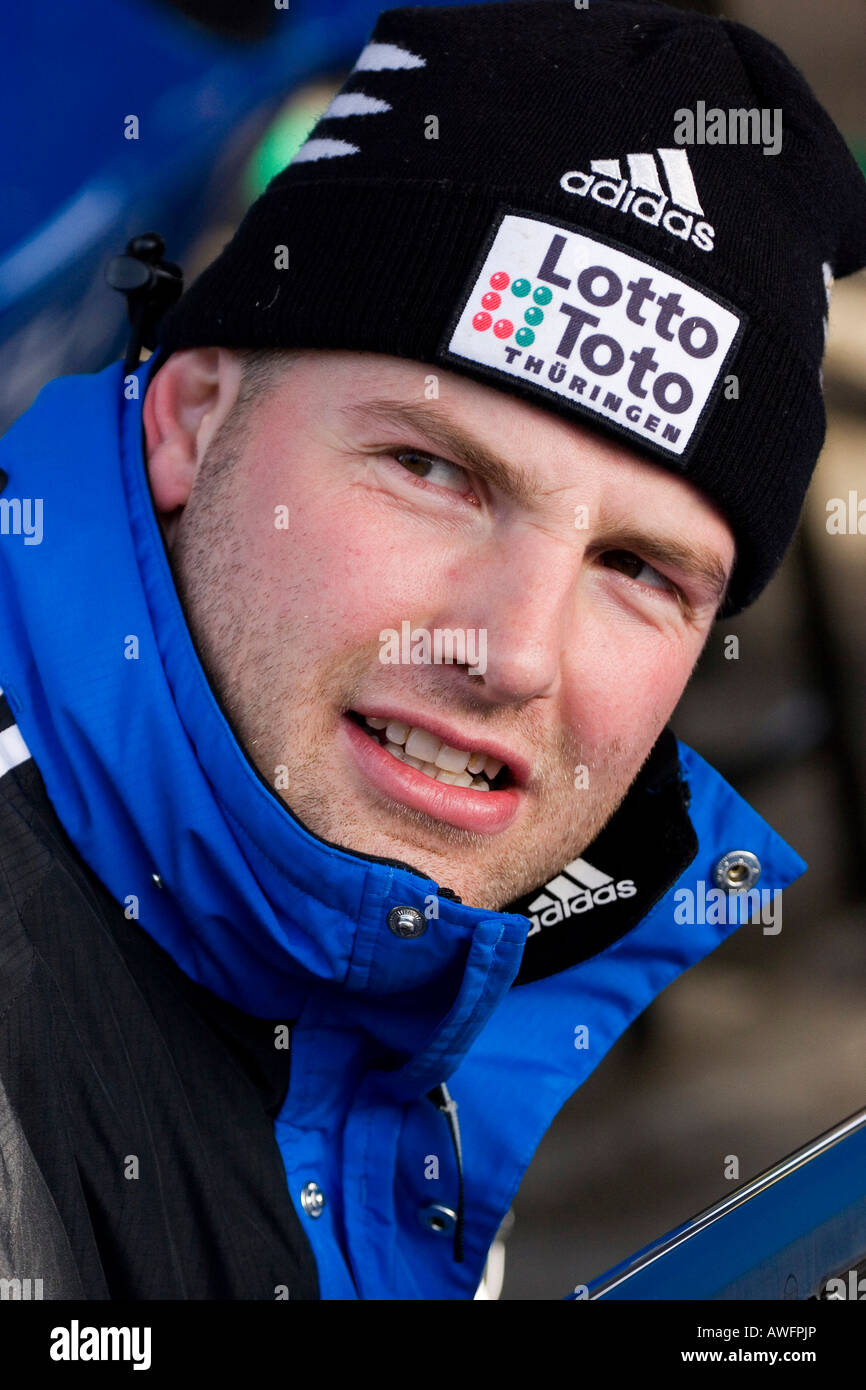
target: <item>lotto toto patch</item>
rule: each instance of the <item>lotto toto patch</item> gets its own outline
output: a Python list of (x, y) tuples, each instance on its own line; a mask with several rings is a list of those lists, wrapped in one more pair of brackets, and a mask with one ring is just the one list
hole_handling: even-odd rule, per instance
[(503, 215), (442, 344), (441, 357), (472, 361), (496, 376), (516, 378), (541, 395), (555, 394), (670, 456), (686, 458), (733, 354), (746, 320), (743, 315), (659, 265), (601, 239), (550, 221), (510, 212)]

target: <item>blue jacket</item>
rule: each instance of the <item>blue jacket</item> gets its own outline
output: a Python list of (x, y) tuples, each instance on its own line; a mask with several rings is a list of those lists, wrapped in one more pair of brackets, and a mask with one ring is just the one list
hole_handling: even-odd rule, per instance
[[(97, 374), (52, 382), (0, 443), (0, 465), (6, 473), (0, 543), (0, 683), (66, 834), (111, 895), (194, 981), (252, 1016), (293, 1019), (291, 1084), (275, 1126), (291, 1198), (314, 1251), (323, 1299), (471, 1299), (492, 1241), (537, 1146), (557, 1112), (633, 1020), (671, 981), (718, 946), (737, 921), (682, 921), (680, 889), (709, 894), (721, 855), (746, 848), (761, 861), (761, 889), (781, 890), (806, 868), (801, 859), (693, 750), (677, 745), (696, 849), (629, 928), (575, 964), (514, 979), (562, 892), (542, 893), (529, 945), (530, 911), (493, 912), (464, 905), (412, 868), (344, 851), (310, 834), (248, 761), (210, 688), (186, 625), (150, 496), (142, 448), (141, 403), (151, 366), (126, 381), (117, 364)], [(453, 1258), (460, 1181), (453, 1125), (429, 1098), (444, 1082), (457, 1106), (462, 1153), (464, 1261)], [(397, 936), (387, 925), (389, 910), (404, 904), (424, 913), (427, 929), (414, 939)], [(42, 535), (16, 533), (14, 498), (42, 504)], [(582, 862), (590, 884), (611, 878), (591, 847)], [(325, 1203), (304, 1205), (301, 1192), (314, 1181)], [(593, 921), (614, 910), (600, 894)]]

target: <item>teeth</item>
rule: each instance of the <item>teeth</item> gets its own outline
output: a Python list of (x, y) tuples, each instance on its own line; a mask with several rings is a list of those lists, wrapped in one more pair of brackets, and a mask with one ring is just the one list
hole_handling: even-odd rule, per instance
[(469, 752), (443, 744), (436, 755), (434, 760), (437, 767), (449, 773), (463, 773), (466, 769), (470, 756)]
[(369, 716), (364, 716), (365, 723), (373, 730), (385, 730), (385, 749), (399, 760), (435, 779), (447, 784), (487, 791), (504, 764), (491, 756), (450, 746), (425, 729), (407, 725), (401, 721)]
[(407, 752), (425, 762), (434, 763), (437, 755), (442, 744), (441, 740), (424, 729), (413, 727), (405, 740)]
[(447, 784), (468, 787), (472, 785), (472, 777), (466, 772), (455, 773), (439, 770), (436, 780)]

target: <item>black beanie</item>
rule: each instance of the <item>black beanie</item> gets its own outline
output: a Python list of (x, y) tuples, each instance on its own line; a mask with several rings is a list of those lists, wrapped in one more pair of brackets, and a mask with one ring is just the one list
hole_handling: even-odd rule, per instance
[(715, 501), (734, 531), (739, 553), (724, 613), (739, 612), (764, 589), (791, 540), (825, 433), (821, 372), (830, 281), (866, 265), (866, 183), (834, 124), (781, 50), (746, 27), (644, 0), (507, 0), (503, 3), (386, 10), (346, 82), (297, 155), (251, 208), (232, 240), (169, 312), (159, 337), (162, 354), (195, 346), (333, 349), (379, 352), (440, 365), (597, 429), (689, 480)]

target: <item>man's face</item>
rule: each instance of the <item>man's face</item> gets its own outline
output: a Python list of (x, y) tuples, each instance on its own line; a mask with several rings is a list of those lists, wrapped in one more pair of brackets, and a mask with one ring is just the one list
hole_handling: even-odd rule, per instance
[[(714, 618), (722, 583), (734, 557), (732, 532), (713, 506), (686, 482), (569, 421), (450, 372), (379, 354), (312, 352), (291, 365), (246, 415), (242, 431), (216, 433), (171, 532), (172, 559), (188, 620), (211, 680), (252, 762), (310, 831), (342, 847), (409, 863), (476, 906), (496, 909), (541, 882), (586, 848), (621, 801), (682, 693)], [(482, 755), (504, 765), (489, 790), (459, 784), (475, 774)], [(367, 719), (387, 720), (403, 757), (389, 752)], [(436, 631), (465, 634), (467, 653), (443, 645), (434, 661)], [(456, 782), (438, 780), (439, 763), (454, 769), (470, 753), (478, 755)]]

